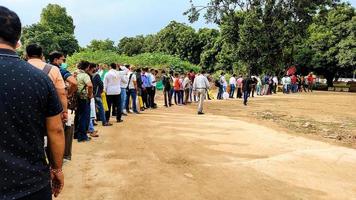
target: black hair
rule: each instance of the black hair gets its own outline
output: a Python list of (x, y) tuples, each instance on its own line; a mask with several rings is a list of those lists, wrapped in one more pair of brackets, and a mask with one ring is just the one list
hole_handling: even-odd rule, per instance
[(97, 67), (97, 64), (93, 63), (90, 63), (89, 65), (89, 69), (92, 69)]
[(81, 61), (78, 65), (78, 69), (85, 70), (90, 66), (90, 63), (87, 61)]
[(52, 52), (49, 54), (49, 59), (50, 63), (53, 63), (55, 59), (58, 59), (64, 56), (64, 54), (60, 52), (56, 51)]
[(207, 71), (203, 70), (202, 69), (201, 74), (205, 74), (206, 72)]
[(236, 77), (236, 74), (233, 74), (233, 77)]
[(43, 50), (41, 46), (37, 44), (31, 44), (27, 46), (26, 49), (26, 53), (29, 58), (34, 58), (32, 57), (40, 58), (43, 54)]
[(157, 75), (159, 72), (158, 70), (154, 70), (154, 71)]
[(194, 71), (195, 70), (190, 70), (190, 73), (193, 73)]
[(112, 69), (117, 69), (117, 65), (115, 63), (111, 63), (110, 66)]
[(164, 73), (165, 74), (166, 73), (165, 70), (162, 70), (161, 73), (163, 74)]
[(141, 73), (141, 69), (139, 67), (136, 71), (137, 73)]
[(17, 43), (19, 40), (21, 35), (21, 31), (22, 27), (21, 22), (17, 14), (14, 12), (5, 7), (1, 6), (0, 7), (0, 42), (5, 43), (12, 46), (12, 47), (16, 47)]

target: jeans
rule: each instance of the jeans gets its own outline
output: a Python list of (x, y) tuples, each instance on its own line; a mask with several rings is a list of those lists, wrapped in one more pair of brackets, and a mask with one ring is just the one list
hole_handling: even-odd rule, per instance
[(129, 89), (126, 100), (126, 104), (125, 106), (127, 110), (128, 112), (129, 110), (129, 108), (130, 96), (132, 101), (132, 106), (133, 112), (138, 112), (137, 107), (137, 102), (136, 104), (137, 96), (136, 89)]
[(163, 89), (164, 97), (164, 105), (167, 107), (172, 105), (172, 101), (171, 103), (172, 98), (171, 93), (171, 89), (169, 88), (165, 88)]
[(229, 97), (232, 98), (234, 97), (235, 91), (235, 86), (236, 85), (232, 84), (230, 86), (230, 93)]
[(257, 95), (261, 95), (261, 85), (257, 85), (256, 89)]
[(95, 131), (94, 128), (94, 124), (92, 119), (90, 119), (88, 131), (89, 132), (91, 133)]
[(78, 99), (78, 105), (77, 109), (78, 119), (77, 129), (77, 137), (78, 141), (88, 140), (87, 132), (89, 127), (90, 119), (90, 101), (85, 99)]
[(224, 90), (224, 86), (220, 86), (219, 89), (217, 97), (218, 100), (221, 100), (223, 97)]
[(243, 92), (244, 104), (247, 105), (248, 98), (250, 93), (251, 92), (247, 90)]
[(122, 113), (121, 102), (121, 96), (120, 94), (118, 95), (107, 95), (107, 101), (109, 110), (106, 113), (106, 118), (108, 122), (110, 118), (111, 109), (116, 110), (116, 118), (117, 120), (121, 120)]
[(175, 90), (175, 94), (174, 95), (175, 99), (175, 103), (178, 104), (183, 104), (183, 90)]
[(242, 98), (242, 88), (238, 88), (237, 91), (237, 98)]
[(121, 97), (121, 103), (122, 101), (121, 105), (122, 111), (123, 113), (126, 108), (126, 98), (127, 100), (126, 96), (127, 96), (126, 88), (121, 88), (121, 95), (120, 93)]
[(107, 120), (105, 115), (105, 111), (103, 106), (102, 99), (101, 97), (95, 97), (96, 107), (97, 105), (98, 112), (100, 119), (101, 120), (103, 125), (107, 123)]
[(193, 89), (191, 86), (189, 90), (190, 102), (193, 102), (193, 99), (195, 103), (197, 101), (197, 97), (193, 91)]

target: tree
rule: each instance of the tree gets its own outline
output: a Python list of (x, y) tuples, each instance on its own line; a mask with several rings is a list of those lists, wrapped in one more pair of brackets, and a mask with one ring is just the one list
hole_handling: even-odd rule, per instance
[(102, 51), (117, 51), (117, 48), (115, 46), (115, 42), (109, 39), (104, 39), (106, 40), (92, 40), (88, 46), (86, 47), (90, 50), (95, 51), (101, 50)]
[(118, 46), (118, 50), (120, 54), (122, 54), (130, 56), (137, 55), (143, 53), (144, 53), (144, 47), (145, 39), (143, 35), (138, 35), (140, 36), (132, 37), (125, 37), (120, 40)]
[(32, 43), (39, 43), (44, 49), (44, 53), (47, 57), (49, 53), (56, 50), (62, 52), (66, 55), (70, 55), (79, 50), (79, 45), (74, 35), (74, 29), (73, 20), (71, 16), (67, 15), (66, 9), (58, 5), (54, 4), (50, 4), (42, 10), (41, 18), (39, 23), (34, 24), (24, 27), (22, 36), (21, 41), (24, 47)]
[(309, 64), (314, 67), (315, 71), (325, 76), (329, 87), (333, 86), (333, 81), (335, 77), (347, 72), (351, 73), (355, 64), (355, 10), (350, 4), (342, 4), (331, 8), (326, 14), (320, 14), (315, 17), (313, 24), (311, 24), (308, 30), (309, 36), (306, 41), (308, 47), (313, 56)]

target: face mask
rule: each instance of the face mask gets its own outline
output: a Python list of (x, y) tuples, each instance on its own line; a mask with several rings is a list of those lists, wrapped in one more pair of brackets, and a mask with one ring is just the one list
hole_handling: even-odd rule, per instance
[(63, 63), (61, 65), (62, 70), (63, 69), (67, 69), (68, 65), (69, 64)]

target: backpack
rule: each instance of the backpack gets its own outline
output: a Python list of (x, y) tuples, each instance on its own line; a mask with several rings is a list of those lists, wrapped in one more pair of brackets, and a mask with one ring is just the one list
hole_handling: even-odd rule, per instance
[(221, 85), (220, 81), (219, 80), (215, 80), (215, 85), (216, 87), (220, 87)]

